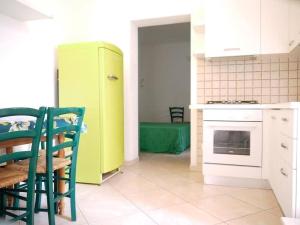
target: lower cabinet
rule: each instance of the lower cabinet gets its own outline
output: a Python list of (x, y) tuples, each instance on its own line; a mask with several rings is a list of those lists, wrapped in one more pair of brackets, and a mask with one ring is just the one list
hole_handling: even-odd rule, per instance
[(298, 136), (296, 127), (297, 125), (297, 110), (287, 109), (280, 110), (266, 110), (265, 115), (264, 113), (265, 132), (264, 143), (265, 150), (268, 152), (268, 161), (267, 165), (269, 166), (268, 171), (268, 178), (271, 186), (283, 212), (286, 217), (300, 217), (300, 202), (297, 203), (297, 197), (300, 193), (300, 183), (297, 184), (297, 161), (298, 141), (297, 136)]

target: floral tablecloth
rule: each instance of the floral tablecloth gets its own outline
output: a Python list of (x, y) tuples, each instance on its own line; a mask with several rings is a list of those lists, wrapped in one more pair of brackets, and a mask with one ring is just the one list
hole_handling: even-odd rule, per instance
[[(28, 130), (33, 129), (35, 125), (35, 123), (34, 121), (26, 120), (28, 121), (22, 120), (18, 120), (14, 121), (0, 121), (0, 133), (15, 131)], [(76, 125), (78, 120), (77, 117), (73, 117), (72, 116), (68, 117), (58, 117), (54, 119), (54, 127), (62, 127), (72, 124)], [(87, 127), (86, 124), (83, 123), (81, 128), (81, 132), (84, 133), (87, 131)], [(46, 131), (46, 121), (45, 121), (43, 129), (43, 133), (47, 132)]]

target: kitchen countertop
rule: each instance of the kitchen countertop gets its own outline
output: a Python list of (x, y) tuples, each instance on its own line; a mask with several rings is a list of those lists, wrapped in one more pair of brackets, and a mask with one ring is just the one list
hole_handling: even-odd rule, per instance
[(190, 105), (189, 108), (192, 109), (201, 109), (199, 110), (208, 109), (300, 109), (300, 102), (288, 102), (286, 103), (266, 104), (200, 104)]

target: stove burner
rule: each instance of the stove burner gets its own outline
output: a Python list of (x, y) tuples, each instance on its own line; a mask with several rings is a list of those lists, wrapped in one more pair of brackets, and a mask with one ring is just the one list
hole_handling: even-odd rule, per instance
[(225, 100), (221, 101), (207, 101), (207, 104), (257, 104), (259, 103), (255, 100)]

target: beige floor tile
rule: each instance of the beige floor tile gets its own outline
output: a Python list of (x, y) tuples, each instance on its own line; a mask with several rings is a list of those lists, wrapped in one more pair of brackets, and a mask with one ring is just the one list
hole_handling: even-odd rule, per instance
[(224, 221), (255, 213), (260, 211), (262, 210), (254, 206), (233, 198), (230, 196), (225, 195), (221, 195), (219, 196), (218, 196), (202, 199), (196, 204), (196, 206), (205, 211)]
[(90, 225), (158, 225), (153, 220), (146, 215), (142, 213), (137, 213), (126, 216), (119, 217), (109, 220), (105, 220), (101, 222), (93, 223), (88, 224)]
[(124, 195), (128, 199), (140, 209), (144, 210), (142, 211), (147, 211), (161, 208), (178, 204), (183, 203), (184, 203), (184, 200), (169, 192), (162, 189), (156, 189), (158, 190), (148, 191), (143, 193)]
[(215, 196), (224, 194), (225, 193), (216, 186), (210, 185), (203, 185), (202, 183), (194, 182), (192, 183), (183, 184), (176, 186), (175, 186), (169, 189), (169, 191), (177, 195), (187, 201), (192, 203), (197, 204), (201, 199)]
[(220, 223), (220, 221), (212, 216), (201, 210), (189, 204), (180, 204), (182, 205), (177, 205), (166, 208), (155, 210), (149, 213), (149, 216), (153, 218), (159, 225), (208, 225)]
[(257, 207), (264, 209), (268, 209), (273, 208), (278, 206), (277, 201), (274, 195), (272, 190), (254, 189), (242, 189), (230, 193), (230, 195), (241, 200), (251, 204)]
[(178, 186), (186, 184), (186, 185), (190, 183), (195, 183), (179, 175), (173, 174), (174, 173), (170, 173), (168, 174), (157, 174), (153, 176), (149, 176), (146, 178), (160, 187), (164, 188), (168, 190)]
[(282, 225), (280, 218), (273, 215), (269, 213), (265, 212), (263, 212), (256, 214), (247, 216), (230, 221), (225, 222), (229, 225)]
[(157, 189), (158, 187), (155, 183), (151, 182), (144, 178), (135, 174), (129, 173), (125, 173), (124, 171), (124, 173), (116, 175), (109, 181), (108, 182), (114, 189), (123, 194), (130, 194), (141, 193), (146, 191), (153, 190)]
[(108, 184), (103, 185), (91, 187), (89, 194), (86, 191), (84, 195), (80, 195), (77, 200), (80, 209), (88, 223), (96, 223), (97, 221), (101, 221), (106, 219), (110, 219), (119, 216), (123, 216), (138, 212), (137, 208), (128, 200), (120, 193), (113, 188)]
[(278, 207), (274, 207), (276, 208), (269, 209), (264, 212), (272, 213), (271, 214), (280, 218), (284, 216), (280, 208)]
[(203, 183), (203, 176), (201, 171), (180, 171), (178, 172), (177, 173), (177, 174), (185, 178), (190, 181), (194, 182)]

